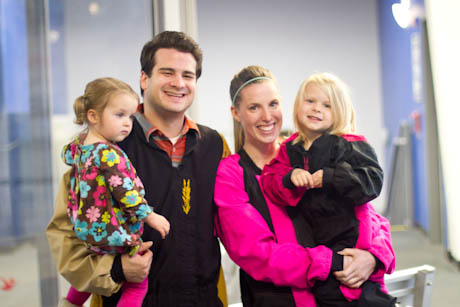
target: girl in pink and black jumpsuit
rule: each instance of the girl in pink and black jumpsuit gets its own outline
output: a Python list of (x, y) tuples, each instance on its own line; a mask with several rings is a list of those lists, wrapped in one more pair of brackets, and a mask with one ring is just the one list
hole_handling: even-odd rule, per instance
[[(371, 247), (372, 239), (371, 228), (373, 207), (368, 202), (378, 196), (383, 182), (383, 172), (379, 165), (373, 149), (362, 136), (348, 134), (340, 136), (332, 135), (326, 133), (314, 141), (309, 150), (304, 150), (302, 142), (294, 142), (298, 136), (295, 132), (280, 148), (277, 157), (265, 166), (261, 179), (265, 193), (274, 203), (289, 206), (300, 212), (295, 222), (298, 233), (308, 233), (312, 234), (311, 242), (306, 241), (300, 242), (304, 247), (322, 245), (327, 246), (335, 252), (352, 247), (367, 250)], [(342, 286), (332, 275), (325, 281), (318, 281), (313, 288), (313, 292), (320, 306), (393, 306), (394, 300), (379, 289), (385, 290), (384, 279), (385, 270), (377, 270), (362, 287), (366, 295), (362, 300), (367, 302), (358, 304), (358, 300), (361, 295), (361, 289), (352, 289)], [(313, 174), (319, 169), (323, 169), (323, 188), (319, 189), (296, 188), (289, 179), (293, 168), (303, 168)]]

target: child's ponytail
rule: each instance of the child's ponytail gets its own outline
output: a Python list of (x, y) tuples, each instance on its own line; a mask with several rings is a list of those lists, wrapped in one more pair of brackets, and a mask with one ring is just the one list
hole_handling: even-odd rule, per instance
[(83, 95), (79, 97), (74, 101), (73, 107), (75, 115), (75, 119), (74, 122), (79, 125), (84, 125), (87, 121), (86, 114), (87, 116), (86, 102), (87, 98)]

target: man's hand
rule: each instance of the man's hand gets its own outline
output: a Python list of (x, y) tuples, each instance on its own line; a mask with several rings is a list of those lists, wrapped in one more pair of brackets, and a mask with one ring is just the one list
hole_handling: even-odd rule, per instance
[(121, 257), (122, 269), (125, 277), (128, 282), (140, 283), (147, 277), (149, 273), (152, 260), (153, 253), (148, 249), (152, 246), (153, 242), (149, 241), (150, 242), (143, 242), (137, 254), (130, 256), (127, 254), (123, 254)]
[(370, 252), (363, 250), (352, 248), (347, 248), (337, 253), (345, 256), (344, 259), (344, 271), (333, 272), (338, 281), (347, 286), (351, 288), (359, 288), (370, 276), (373, 272), (376, 265), (376, 261), (374, 257)]

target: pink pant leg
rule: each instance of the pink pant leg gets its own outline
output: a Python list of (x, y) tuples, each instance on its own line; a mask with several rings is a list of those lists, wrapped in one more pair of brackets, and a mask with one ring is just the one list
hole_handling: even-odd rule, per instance
[(141, 307), (143, 301), (148, 289), (148, 278), (146, 278), (140, 283), (124, 282), (122, 286), (122, 293), (119, 301), (117, 305), (119, 307)]
[(86, 292), (81, 292), (77, 290), (72, 286), (71, 286), (68, 292), (66, 299), (71, 303), (75, 305), (81, 306), (84, 304), (91, 294), (92, 293)]

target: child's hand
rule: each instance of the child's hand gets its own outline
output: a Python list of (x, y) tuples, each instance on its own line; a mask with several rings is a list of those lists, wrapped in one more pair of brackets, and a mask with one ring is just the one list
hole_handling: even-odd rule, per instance
[(292, 171), (291, 176), (291, 182), (297, 187), (306, 187), (307, 189), (314, 188), (313, 183), (314, 183), (312, 175), (307, 171), (303, 169), (297, 168), (296, 168)]
[(322, 169), (317, 171), (313, 174), (312, 173), (313, 183), (313, 187), (311, 188), (322, 188), (323, 184), (323, 173), (324, 173)]
[(170, 228), (170, 224), (166, 218), (154, 212), (150, 213), (145, 220), (145, 221), (149, 226), (158, 231), (161, 235), (162, 239), (164, 239), (169, 232)]

